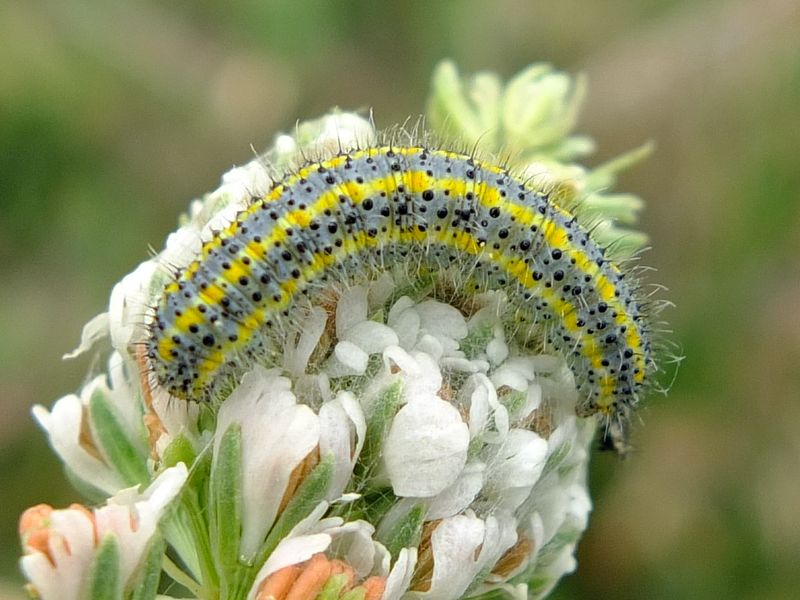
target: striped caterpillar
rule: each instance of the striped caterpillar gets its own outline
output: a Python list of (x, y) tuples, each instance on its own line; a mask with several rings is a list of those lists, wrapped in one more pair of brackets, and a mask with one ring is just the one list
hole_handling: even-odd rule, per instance
[(177, 398), (208, 400), (218, 379), (236, 370), (238, 356), (257, 357), (263, 346), (262, 328), (271, 328), (288, 316), (299, 295), (317, 289), (331, 274), (357, 270), (367, 260), (380, 264), (414, 258), (434, 271), (462, 263), (469, 266), (470, 293), (503, 288), (519, 313), (544, 326), (546, 341), (567, 359), (577, 379), (580, 415), (602, 414), (609, 423), (622, 422), (654, 371), (648, 327), (639, 302), (620, 271), (572, 214), (503, 169), (459, 153), (427, 148), (381, 146), (346, 152), (309, 164), (274, 186), (266, 196), (255, 201), (227, 227), (204, 244), (201, 256), (164, 289), (151, 324), (145, 347), (158, 382)]

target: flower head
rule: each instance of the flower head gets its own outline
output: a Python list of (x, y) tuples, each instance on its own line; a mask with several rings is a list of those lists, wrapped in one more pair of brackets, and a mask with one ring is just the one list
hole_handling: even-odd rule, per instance
[(56, 510), (47, 505), (38, 505), (27, 510), (20, 519), (20, 533), (24, 554), (20, 564), (34, 593), (42, 599), (78, 600), (84, 598), (106, 598), (117, 597), (123, 589), (142, 584), (142, 574), (149, 549), (161, 541), (156, 538), (158, 523), (170, 503), (179, 493), (187, 477), (186, 467), (182, 464), (162, 471), (144, 493), (139, 494), (135, 489), (124, 490), (108, 500), (105, 506), (91, 510), (77, 503), (66, 509)]
[[(77, 486), (95, 500), (107, 500), (99, 509), (32, 507), (22, 517), (23, 570), (40, 598), (154, 598), (160, 577), (167, 577), (198, 599), (448, 600), (464, 597), (543, 597), (575, 564), (573, 553), (591, 510), (586, 478), (589, 450), (598, 421), (576, 416), (580, 393), (568, 357), (548, 351), (546, 324), (525, 322), (502, 284), (477, 294), (461, 293), (472, 274), (467, 263), (434, 274), (398, 254), (377, 254), (367, 269), (355, 259), (301, 302), (253, 347), (208, 358), (237, 367), (222, 375), (208, 403), (198, 404), (171, 397), (153, 374), (143, 341), (155, 326), (142, 315), (174, 283), (174, 269), (197, 269), (204, 245), (270, 189), (286, 170), (298, 169), (306, 158), (371, 146), (379, 138), (371, 122), (356, 114), (336, 111), (320, 119), (298, 125), (293, 135), (279, 135), (266, 154), (224, 175), (219, 189), (193, 202), (161, 252), (138, 267), (113, 288), (107, 311), (89, 321), (74, 356), (107, 339), (113, 349), (106, 372), (47, 409), (38, 405), (33, 412)], [(514, 169), (542, 180), (551, 191), (563, 188), (609, 241), (622, 235), (615, 222), (631, 225), (640, 204), (637, 197), (606, 193), (618, 170), (640, 156), (634, 154), (591, 171), (572, 162), (591, 150), (591, 140), (571, 134), (586, 84), (541, 64), (532, 66), (504, 86), (492, 73), (463, 81), (449, 62), (435, 74), (429, 119), (435, 130), (469, 145), (479, 142), (489, 154), (510, 149), (520, 157)], [(324, 269), (326, 253), (323, 248), (305, 268)], [(219, 304), (233, 311), (245, 299), (232, 296)], [(308, 249), (295, 245), (285, 260)], [(149, 486), (141, 495), (130, 487)], [(297, 226), (312, 228), (299, 216)]]

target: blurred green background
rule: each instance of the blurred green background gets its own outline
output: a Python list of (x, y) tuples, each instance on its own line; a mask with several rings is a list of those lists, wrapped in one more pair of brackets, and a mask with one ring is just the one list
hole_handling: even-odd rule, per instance
[(596, 164), (652, 138), (658, 143), (655, 156), (622, 177), (617, 189), (637, 193), (648, 201), (642, 227), (653, 237), (645, 262), (658, 268), (651, 281), (665, 284), (676, 307), (667, 313), (686, 358), (670, 395), (651, 399), (635, 432), (635, 453), (628, 462), (598, 454), (592, 467), (595, 513), (579, 552), (579, 571), (561, 584), (555, 598), (794, 598), (800, 594), (800, 122), (800, 4), (795, 0), (635, 0), (528, 2), (523, 0), (443, 2), (155, 1), (8, 0), (0, 5), (0, 292), (0, 598), (18, 598), (16, 516), (28, 505), (43, 501), (59, 506), (77, 499), (28, 413), (33, 403), (49, 403), (80, 386), (92, 359), (62, 362), (59, 356), (76, 346), (83, 323), (105, 308), (111, 286), (162, 243), (189, 199), (215, 187), (221, 174), (269, 144), (275, 132), (338, 107), (373, 110), (379, 127), (422, 113), (433, 66), (442, 58), (452, 57), (465, 73), (487, 68), (508, 77), (531, 62), (543, 60), (590, 77), (589, 97), (579, 130), (597, 138)]

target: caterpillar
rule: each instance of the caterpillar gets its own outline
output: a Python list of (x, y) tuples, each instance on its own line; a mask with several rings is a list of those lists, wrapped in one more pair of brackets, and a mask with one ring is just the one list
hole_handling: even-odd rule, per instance
[(470, 265), (472, 292), (502, 287), (518, 310), (546, 328), (548, 342), (567, 359), (575, 375), (580, 397), (577, 412), (583, 416), (600, 413), (611, 422), (620, 421), (635, 404), (654, 369), (648, 325), (639, 300), (618, 266), (610, 260), (572, 213), (556, 204), (547, 194), (533, 189), (506, 169), (458, 152), (414, 146), (372, 146), (309, 163), (274, 186), (263, 198), (255, 199), (228, 227), (205, 242), (200, 256), (165, 287), (156, 307), (145, 346), (158, 382), (174, 397), (207, 400), (219, 378), (235, 367), (236, 357), (257, 355), (264, 336), (258, 334), (289, 316), (299, 296), (335, 273), (359, 268), (366, 259), (385, 264), (414, 257), (434, 271), (460, 263)]

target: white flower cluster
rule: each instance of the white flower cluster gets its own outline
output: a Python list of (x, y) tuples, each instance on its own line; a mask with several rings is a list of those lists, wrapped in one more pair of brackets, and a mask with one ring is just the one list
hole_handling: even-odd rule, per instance
[(594, 141), (586, 136), (572, 135), (587, 88), (585, 76), (571, 77), (544, 63), (533, 64), (515, 76), (505, 85), (495, 73), (484, 72), (463, 79), (452, 62), (444, 61), (436, 68), (428, 111), (430, 124), (444, 136), (461, 140), (467, 148), (478, 147), (489, 153), (510, 155), (519, 174), (534, 181), (539, 187), (557, 194), (562, 204), (570, 205), (575, 213), (593, 223), (593, 236), (602, 246), (612, 245), (617, 258), (627, 258), (647, 244), (648, 238), (644, 233), (630, 229), (636, 222), (644, 202), (633, 194), (611, 192), (618, 173), (641, 161), (653, 150), (652, 144), (648, 143), (591, 170), (576, 161), (594, 151)]
[[(74, 484), (91, 499), (106, 504), (98, 509), (34, 507), (23, 515), (20, 528), (25, 553), (21, 566), (38, 598), (155, 599), (163, 570), (184, 597), (264, 600), (268, 598), (370, 600), (543, 597), (575, 564), (573, 554), (591, 508), (585, 478), (595, 420), (575, 418), (576, 391), (572, 373), (562, 359), (525, 350), (507, 335), (511, 317), (503, 291), (492, 291), (452, 305), (417, 291), (402, 264), (373, 280), (332, 288), (327, 305), (303, 307), (296, 330), (288, 333), (280, 364), (253, 367), (220, 405), (201, 406), (173, 399), (150, 380), (136, 344), (145, 336), (143, 307), (152, 305), (169, 278), (162, 266), (184, 267), (199, 253), (201, 242), (231, 221), (251, 200), (267, 192), (274, 174), (325, 148), (347, 149), (376, 140), (371, 122), (348, 112), (299, 125), (295, 136), (281, 135), (266, 155), (226, 174), (219, 189), (194, 203), (159, 255), (145, 262), (113, 288), (108, 310), (88, 323), (73, 357), (106, 340), (113, 348), (106, 373), (91, 380), (80, 393), (61, 397), (50, 410), (38, 405), (33, 411)], [(559, 160), (586, 144), (568, 136), (584, 85), (540, 67), (508, 85), (504, 111), (530, 110), (525, 119), (515, 121), (500, 110), (504, 124), (517, 123), (516, 142), (537, 148), (535, 155)], [(442, 79), (457, 80), (446, 64), (435, 83), (433, 118), (446, 112), (464, 127), (475, 129), (462, 85), (443, 93)], [(486, 78), (480, 86), (495, 102), (481, 101), (482, 120), (502, 93)], [(533, 95), (537, 110), (521, 101)]]

